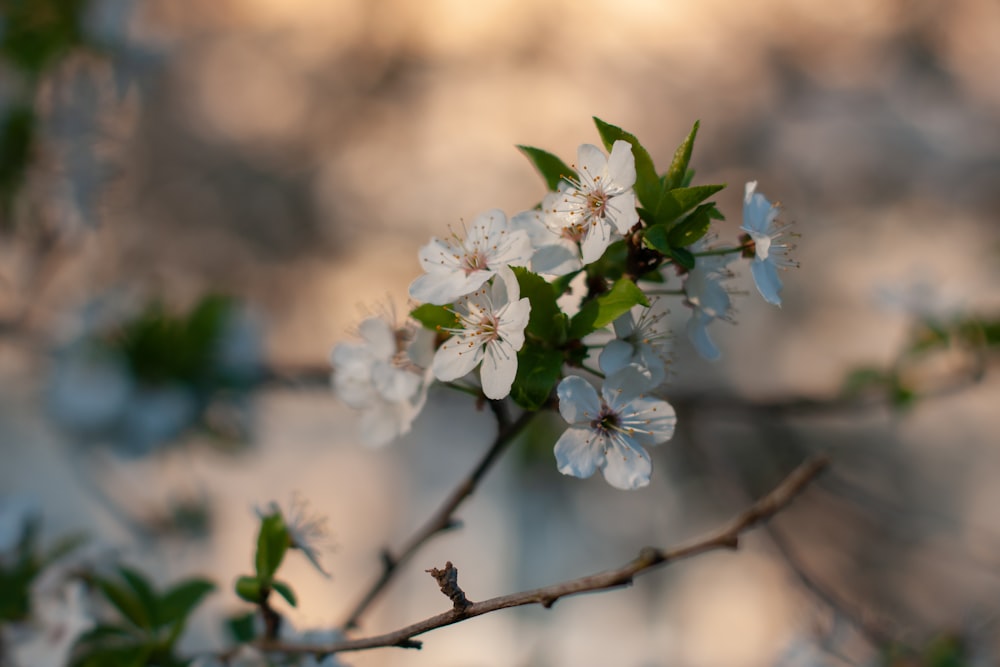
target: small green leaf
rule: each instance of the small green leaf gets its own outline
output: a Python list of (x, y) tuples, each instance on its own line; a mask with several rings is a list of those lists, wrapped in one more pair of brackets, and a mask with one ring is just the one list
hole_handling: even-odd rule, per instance
[(661, 185), (651, 157), (635, 136), (619, 127), (607, 123), (594, 116), (595, 123), (606, 149), (610, 152), (615, 141), (622, 140), (631, 143), (636, 169), (636, 182), (634, 186), (634, 190), (642, 206), (651, 211), (655, 211), (659, 206)]
[(676, 263), (689, 271), (694, 269), (696, 264), (696, 258), (691, 252), (683, 248), (672, 248), (671, 246), (669, 254), (670, 258)]
[(290, 545), (290, 539), (282, 516), (278, 511), (261, 519), (261, 526), (259, 535), (255, 562), (257, 575), (260, 580), (266, 582), (271, 580), (281, 563), (286, 552)]
[(696, 136), (701, 122), (696, 120), (689, 134), (675, 152), (671, 165), (665, 175), (663, 183), (663, 195), (670, 190), (683, 186), (687, 172)]
[(456, 317), (454, 313), (445, 306), (434, 305), (430, 304), (424, 304), (411, 311), (410, 316), (419, 322), (426, 328), (433, 330), (444, 328), (454, 327), (456, 323)]
[(656, 211), (656, 220), (658, 224), (670, 224), (693, 209), (699, 204), (724, 188), (725, 184), (716, 184), (688, 187), (676, 188), (666, 192), (660, 200), (660, 204)]
[(529, 320), (526, 329), (527, 333), (553, 344), (559, 344), (560, 339), (565, 337), (565, 330), (560, 330), (560, 325), (565, 319), (558, 317), (562, 314), (556, 301), (556, 295), (551, 286), (544, 278), (521, 267), (511, 267), (519, 283), (521, 298), (528, 298), (531, 305)]
[(248, 613), (228, 618), (226, 622), (226, 626), (233, 640), (237, 643), (248, 643), (256, 638), (255, 625), (256, 612), (248, 612)]
[(669, 241), (669, 236), (666, 226), (662, 225), (656, 225), (644, 229), (643, 236), (646, 245), (668, 256), (670, 255), (671, 247)]
[(669, 245), (676, 248), (688, 247), (700, 240), (709, 230), (711, 223), (710, 210), (714, 208), (714, 204), (703, 204), (696, 209), (682, 221), (671, 228), (668, 237)]
[(124, 618), (140, 629), (148, 630), (153, 627), (144, 606), (130, 590), (114, 581), (107, 579), (96, 579), (97, 586), (106, 599), (121, 613)]
[(615, 283), (611, 290), (584, 304), (580, 311), (572, 319), (570, 324), (569, 339), (579, 339), (610, 324), (621, 315), (627, 312), (634, 306), (640, 304), (649, 306), (648, 298), (632, 281), (626, 278), (622, 278)]
[(173, 587), (161, 598), (160, 611), (160, 625), (167, 625), (186, 619), (205, 596), (214, 591), (216, 587), (214, 583), (203, 579), (191, 579), (179, 583)]
[(556, 297), (561, 296), (569, 290), (570, 284), (575, 277), (582, 271), (578, 270), (567, 274), (557, 277), (552, 281), (551, 286)]
[(158, 597), (152, 586), (142, 573), (126, 566), (120, 566), (119, 573), (135, 594), (135, 598), (142, 605), (145, 618), (149, 620), (150, 627), (155, 628), (160, 626), (159, 619), (159, 602)]
[(521, 145), (516, 146), (532, 163), (545, 180), (547, 187), (550, 191), (556, 191), (561, 181), (577, 180), (577, 175), (575, 171), (564, 163), (560, 158), (542, 149)]
[(261, 593), (262, 587), (259, 578), (248, 576), (240, 576), (235, 583), (235, 591), (238, 597), (250, 603), (257, 604), (261, 603)]
[(517, 374), (512, 387), (511, 396), (517, 404), (529, 410), (537, 410), (547, 401), (561, 374), (563, 362), (563, 354), (559, 351), (526, 342), (518, 354), (518, 365)]
[(297, 607), (297, 600), (293, 591), (289, 585), (283, 582), (277, 581), (273, 581), (271, 584), (272, 588), (277, 592), (293, 607)]

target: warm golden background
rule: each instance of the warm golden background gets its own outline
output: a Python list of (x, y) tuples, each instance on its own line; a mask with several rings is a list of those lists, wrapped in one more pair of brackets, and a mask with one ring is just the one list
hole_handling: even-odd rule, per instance
[[(887, 364), (904, 339), (907, 316), (879, 305), (878, 289), (918, 284), (928, 300), (980, 313), (1000, 309), (1000, 5), (992, 0), (757, 0), (482, 1), (434, 0), (152, 0), (141, 4), (128, 30), (162, 55), (123, 105), (113, 146), (118, 175), (102, 206), (103, 222), (52, 289), (68, 305), (118, 284), (141, 285), (181, 300), (213, 288), (251, 299), (267, 323), (269, 357), (277, 367), (323, 367), (332, 343), (349, 335), (363, 308), (388, 297), (403, 305), (421, 243), (489, 207), (515, 213), (537, 203), (544, 187), (514, 144), (539, 145), (571, 161), (579, 143), (598, 142), (592, 115), (631, 130), (663, 166), (696, 119), (702, 123), (693, 161), (700, 181), (731, 184), (719, 197), (722, 239), (736, 240), (743, 183), (752, 179), (797, 222), (800, 269), (785, 274), (784, 308), (764, 305), (744, 271), (737, 280), (739, 325), (712, 327), (725, 358), (715, 366), (699, 360), (679, 336), (672, 393), (738, 394), (756, 401), (793, 395), (831, 396), (855, 364)], [(479, 599), (617, 565), (646, 544), (669, 545), (714, 525), (744, 503), (734, 476), (759, 492), (773, 474), (815, 450), (830, 451), (850, 491), (832, 484), (778, 522), (815, 574), (858, 608), (917, 644), (947, 631), (994, 636), (1000, 597), (997, 380), (989, 373), (981, 385), (923, 403), (902, 417), (883, 410), (796, 419), (712, 409), (682, 413), (679, 437), (656, 453), (653, 486), (632, 494), (559, 476), (548, 458), (533, 466), (508, 460), (461, 513), (467, 527), (433, 543), (375, 609), (364, 629), (381, 632), (438, 612), (445, 602), (422, 569), (454, 560), (470, 598)], [(204, 571), (226, 583), (250, 566), (254, 503), (300, 493), (328, 515), (336, 548), (326, 554), (331, 582), (292, 562), (289, 577), (303, 601), (293, 618), (300, 627), (335, 624), (378, 569), (377, 548), (400, 542), (471, 465), (490, 437), (489, 418), (457, 398), (436, 394), (412, 434), (385, 451), (365, 450), (357, 441), (352, 414), (323, 390), (273, 390), (258, 401), (258, 447), (236, 460), (190, 453), (102, 470), (97, 482), (141, 507), (183, 493), (207, 493), (214, 499), (216, 536), (201, 544), (135, 542), (94, 497), (36, 411), (32, 370), (6, 360), (19, 382), (4, 389), (8, 462), (0, 466), (3, 487), (39, 494), (55, 531), (84, 522), (169, 578)], [(561, 601), (552, 609), (502, 612), (428, 635), (423, 652), (379, 651), (344, 657), (354, 665), (729, 667), (776, 665), (789, 646), (843, 629), (849, 665), (868, 655), (849, 626), (801, 588), (767, 540), (755, 535), (738, 555), (713, 555), (641, 579), (628, 591)], [(189, 642), (199, 647), (220, 638), (207, 613)], [(239, 608), (226, 590), (212, 599), (213, 613)], [(682, 331), (687, 309), (676, 304), (674, 331)]]

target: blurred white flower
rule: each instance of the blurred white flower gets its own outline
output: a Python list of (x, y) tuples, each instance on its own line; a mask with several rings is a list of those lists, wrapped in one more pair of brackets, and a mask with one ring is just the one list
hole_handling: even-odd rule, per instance
[[(707, 330), (708, 325), (716, 319), (731, 321), (733, 313), (732, 303), (727, 289), (722, 285), (722, 281), (733, 276), (726, 266), (733, 258), (732, 254), (697, 257), (695, 268), (688, 272), (684, 285), (687, 305), (694, 309), (686, 327), (688, 337), (698, 353), (707, 360), (714, 361), (720, 358), (721, 353), (710, 337)], [(694, 253), (709, 250), (704, 240), (691, 247)]]
[(741, 229), (748, 233), (754, 244), (755, 256), (751, 263), (751, 271), (756, 287), (766, 302), (781, 306), (780, 292), (783, 286), (778, 274), (778, 270), (799, 265), (787, 255), (795, 247), (783, 240), (789, 225), (776, 221), (781, 208), (770, 203), (762, 194), (756, 192), (757, 181), (746, 183), (743, 211), (743, 225)]
[(58, 589), (40, 591), (38, 586), (33, 586), (31, 594), (32, 617), (30, 622), (21, 627), (11, 643), (10, 649), (17, 667), (65, 667), (69, 662), (69, 655), (77, 639), (96, 624), (88, 604), (85, 584), (78, 580), (66, 580)]
[(426, 367), (428, 355), (426, 349), (433, 344), (428, 339), (433, 333), (408, 324), (398, 325), (391, 309), (385, 313), (365, 319), (357, 328), (363, 342), (341, 342), (334, 346), (331, 355), (333, 370), (332, 380), (335, 395), (350, 407), (361, 410), (361, 437), (366, 444), (377, 446), (385, 445), (407, 432), (424, 405), (430, 380)]
[(613, 325), (616, 337), (606, 344), (599, 357), (599, 367), (608, 376), (632, 363), (649, 373), (651, 387), (657, 387), (666, 380), (666, 369), (669, 362), (670, 342), (670, 332), (661, 323), (667, 312), (654, 313), (651, 307), (637, 306), (614, 321)]
[(589, 382), (578, 376), (568, 376), (561, 381), (557, 389), (560, 414), (570, 426), (557, 441), (554, 450), (559, 472), (581, 478), (590, 477), (597, 468), (601, 470), (607, 482), (619, 489), (637, 489), (649, 484), (652, 465), (645, 448), (669, 440), (673, 435), (676, 419), (674, 409), (665, 401), (644, 395), (649, 386), (649, 379), (636, 366), (628, 366), (609, 376), (602, 385), (600, 396)]
[(499, 268), (512, 265), (527, 267), (531, 264), (532, 248), (527, 232), (512, 228), (503, 211), (494, 208), (479, 215), (470, 224), (465, 239), (453, 233), (450, 239), (444, 240), (434, 238), (419, 251), (420, 264), (426, 273), (414, 280), (409, 289), (410, 296), (419, 301), (439, 305), (450, 304), (460, 297), (474, 292), (487, 282)]
[(618, 234), (625, 235), (639, 220), (633, 188), (636, 178), (635, 165), (630, 143), (618, 139), (613, 145), (610, 156), (606, 156), (598, 147), (588, 144), (581, 145), (578, 150), (577, 171), (579, 179), (553, 197), (546, 198), (544, 209), (559, 220), (563, 235), (581, 245), (583, 263), (588, 264), (598, 260)]
[(503, 267), (497, 273), (491, 285), (484, 286), (478, 291), (459, 300), (455, 305), (456, 327), (444, 330), (453, 335), (436, 352), (432, 368), (437, 379), (448, 382), (463, 377), (481, 363), (481, 378), (484, 394), (490, 399), (499, 399), (508, 395), (516, 375), (518, 362), (517, 353), (524, 344), (524, 331), (530, 315), (530, 301), (526, 298), (520, 298), (519, 283), (510, 268)]

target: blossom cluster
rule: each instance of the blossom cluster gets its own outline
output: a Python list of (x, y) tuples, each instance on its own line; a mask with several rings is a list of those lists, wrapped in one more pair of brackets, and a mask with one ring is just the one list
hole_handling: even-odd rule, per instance
[(691, 313), (686, 329), (689, 342), (700, 355), (712, 361), (722, 356), (707, 329), (716, 320), (733, 321), (733, 303), (726, 283), (733, 275), (728, 266), (741, 257), (748, 259), (757, 289), (768, 304), (781, 305), (779, 271), (791, 266), (788, 226), (778, 220), (779, 211), (750, 183), (746, 184), (741, 242), (732, 248), (713, 245), (712, 223), (725, 219), (711, 199), (724, 185), (692, 185), (693, 171), (688, 167), (698, 124), (680, 146), (666, 172), (658, 173), (648, 152), (632, 134), (595, 118), (604, 147), (582, 144), (572, 167), (544, 149), (520, 147), (546, 181), (549, 190), (537, 206), (510, 216), (496, 208), (480, 214), (461, 230), (428, 242), (417, 255), (424, 273), (411, 283), (408, 294), (416, 303), (406, 324), (385, 317), (367, 318), (358, 329), (363, 341), (338, 343), (332, 353), (334, 391), (341, 400), (362, 412), (362, 438), (371, 444), (384, 444), (409, 431), (434, 381), (494, 400), (510, 399), (526, 411), (556, 407), (569, 426), (553, 447), (559, 472), (585, 478), (599, 470), (614, 487), (631, 490), (649, 484), (652, 465), (646, 448), (671, 439), (677, 418), (671, 405), (658, 394), (668, 379), (672, 342), (659, 296), (678, 296)]

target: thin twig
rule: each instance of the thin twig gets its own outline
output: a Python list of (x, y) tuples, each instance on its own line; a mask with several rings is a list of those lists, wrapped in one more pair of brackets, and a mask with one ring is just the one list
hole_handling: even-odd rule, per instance
[(362, 615), (392, 579), (399, 568), (405, 563), (431, 538), (456, 526), (454, 515), (459, 506), (474, 492), (483, 477), (493, 465), (507, 446), (511, 443), (537, 412), (526, 412), (512, 422), (503, 401), (490, 401), (490, 406), (497, 418), (498, 432), (492, 444), (473, 470), (452, 492), (441, 506), (395, 555), (387, 549), (382, 551), (382, 572), (353, 608), (342, 625), (344, 629), (356, 628)]
[(687, 544), (666, 550), (649, 547), (642, 550), (636, 558), (618, 568), (532, 590), (502, 596), (479, 602), (474, 602), (463, 608), (456, 608), (389, 633), (370, 637), (336, 642), (325, 645), (309, 645), (278, 642), (257, 642), (258, 649), (289, 654), (329, 655), (333, 653), (385, 647), (420, 648), (422, 644), (413, 638), (429, 631), (502, 609), (537, 604), (549, 608), (560, 598), (581, 593), (615, 589), (631, 584), (634, 577), (657, 567), (715, 550), (737, 548), (741, 534), (771, 518), (788, 506), (830, 463), (826, 456), (804, 462), (770, 492), (729, 522), (712, 532)]

